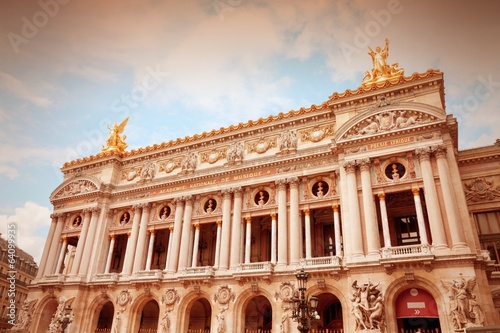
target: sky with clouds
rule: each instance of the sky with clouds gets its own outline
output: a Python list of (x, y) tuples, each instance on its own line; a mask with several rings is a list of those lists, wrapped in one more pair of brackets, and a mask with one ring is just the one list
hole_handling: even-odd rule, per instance
[(407, 75), (432, 68), (444, 71), (447, 111), (459, 120), (459, 148), (463, 149), (492, 144), (500, 135), (500, 19), (500, 2), (492, 0), (478, 2), (457, 0), (438, 1), (384, 0), (331, 1), (327, 0), (133, 0), (115, 1), (47, 0), (31, 1), (3, 0), (0, 5), (0, 232), (4, 234), (8, 223), (17, 223), (19, 245), (39, 260), (50, 221), (51, 206), (48, 197), (62, 180), (60, 168), (65, 161), (98, 153), (108, 134), (107, 125), (131, 117), (125, 130), (130, 150), (278, 113), (322, 103), (333, 93), (357, 88), (365, 71), (372, 68), (368, 48), (383, 45), (385, 38), (390, 40), (389, 62), (398, 62)]

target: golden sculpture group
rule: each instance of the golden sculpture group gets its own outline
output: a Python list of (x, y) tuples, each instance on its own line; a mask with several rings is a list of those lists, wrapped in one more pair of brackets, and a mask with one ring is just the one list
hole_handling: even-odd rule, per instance
[(370, 47), (368, 47), (370, 51), (368, 54), (372, 57), (373, 67), (371, 71), (366, 71), (366, 72), (362, 80), (362, 87), (368, 88), (374, 84), (384, 82), (388, 80), (397, 80), (404, 74), (404, 70), (399, 68), (397, 63), (390, 65), (387, 62), (389, 51), (389, 40), (385, 38), (385, 45), (383, 49), (380, 47), (376, 47), (375, 51)]

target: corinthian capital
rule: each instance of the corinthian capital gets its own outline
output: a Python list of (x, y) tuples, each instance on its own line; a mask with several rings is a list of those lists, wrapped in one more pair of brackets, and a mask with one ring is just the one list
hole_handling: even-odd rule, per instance
[(275, 183), (279, 190), (280, 189), (284, 189), (286, 188), (287, 180), (285, 179), (279, 179), (275, 181)]
[(354, 161), (347, 161), (345, 162), (344, 162), (343, 166), (346, 172), (349, 173), (355, 172), (356, 164), (356, 162)]
[(430, 157), (431, 149), (428, 147), (425, 147), (421, 148), (417, 148), (415, 151), (416, 156), (420, 159), (418, 160), (428, 160)]
[(368, 158), (364, 158), (366, 159), (359, 160), (358, 163), (360, 170), (365, 171), (370, 169), (371, 164), (371, 160)]
[(446, 157), (447, 147), (444, 145), (439, 145), (432, 147), (432, 151), (433, 151), (436, 158)]

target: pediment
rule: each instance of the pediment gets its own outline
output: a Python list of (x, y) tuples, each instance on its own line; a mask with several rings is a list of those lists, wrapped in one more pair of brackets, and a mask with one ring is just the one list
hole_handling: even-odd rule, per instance
[(385, 134), (389, 132), (396, 132), (415, 127), (439, 122), (445, 120), (445, 115), (443, 111), (429, 106), (416, 108), (413, 106), (400, 104), (387, 107), (383, 107), (371, 110), (360, 114), (350, 120), (339, 129), (336, 141), (338, 143), (343, 141), (354, 140), (360, 138)]
[(51, 200), (64, 198), (94, 192), (99, 190), (100, 185), (99, 181), (91, 177), (81, 177), (69, 180), (64, 182), (53, 191), (50, 197)]

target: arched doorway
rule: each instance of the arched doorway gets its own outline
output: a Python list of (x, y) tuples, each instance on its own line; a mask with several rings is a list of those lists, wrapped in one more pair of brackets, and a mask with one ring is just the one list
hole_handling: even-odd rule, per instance
[(146, 332), (156, 332), (158, 325), (159, 312), (159, 308), (158, 303), (154, 300), (149, 300), (144, 306), (142, 311), (140, 320), (139, 333)]
[(258, 296), (249, 300), (246, 306), (245, 311), (245, 332), (271, 332), (272, 326), (272, 307), (269, 301), (266, 297), (262, 296)]
[(102, 307), (100, 311), (95, 331), (98, 332), (111, 332), (111, 330), (113, 322), (114, 310), (114, 306), (112, 302), (111, 301), (107, 301)]
[(319, 329), (327, 329), (333, 332), (341, 332), (343, 329), (343, 324), (342, 305), (339, 300), (335, 295), (328, 293), (324, 293), (319, 295), (318, 296), (318, 308), (317, 310), (320, 316), (320, 320), (317, 324)]
[(210, 332), (212, 311), (210, 304), (207, 299), (201, 298), (194, 302), (193, 306), (191, 308), (189, 317), (188, 332), (205, 332)]
[(53, 316), (58, 306), (58, 302), (55, 298), (47, 303), (40, 314), (40, 321), (39, 321), (37, 333), (44, 333), (48, 330)]
[(423, 330), (432, 330), (433, 332), (438, 328), (437, 332), (441, 332), (437, 305), (432, 295), (428, 292), (419, 288), (409, 288), (400, 293), (396, 300), (396, 315), (398, 327), (398, 331), (405, 330), (415, 330), (419, 328)]

